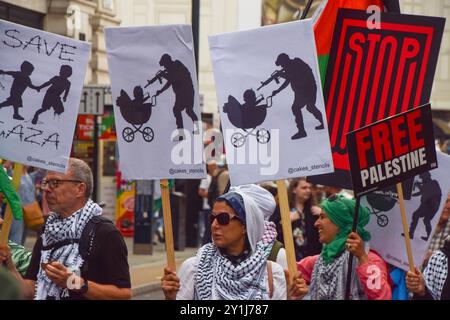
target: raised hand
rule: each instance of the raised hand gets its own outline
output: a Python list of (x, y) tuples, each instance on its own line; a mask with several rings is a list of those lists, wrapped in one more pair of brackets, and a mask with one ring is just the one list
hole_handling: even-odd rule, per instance
[(407, 275), (406, 276), (406, 285), (409, 291), (410, 291), (421, 296), (425, 295), (426, 291), (425, 286), (426, 286), (424, 278), (421, 272), (416, 268), (415, 267), (415, 272), (408, 271)]
[(359, 260), (360, 264), (364, 263), (368, 261), (368, 257), (366, 252), (365, 251), (364, 242), (360, 236), (355, 232), (351, 232), (353, 233), (350, 233), (348, 238), (346, 242), (347, 250), (351, 253)]
[(301, 272), (297, 271), (296, 275), (294, 276), (293, 280), (289, 286), (288, 291), (288, 299), (291, 300), (299, 300), (303, 298), (308, 292), (308, 287), (305, 280), (304, 280), (302, 275)]
[(164, 275), (161, 280), (161, 287), (167, 300), (175, 300), (176, 298), (177, 292), (179, 291), (180, 287), (180, 281), (176, 274), (176, 272), (172, 271), (170, 267), (165, 267), (164, 270)]

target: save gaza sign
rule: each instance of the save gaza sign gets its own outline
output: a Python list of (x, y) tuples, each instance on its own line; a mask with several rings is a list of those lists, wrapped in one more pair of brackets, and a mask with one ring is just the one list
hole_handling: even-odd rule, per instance
[(396, 115), (349, 133), (347, 135), (348, 151), (353, 185), (355, 196), (359, 196), (400, 182), (414, 176), (437, 167), (436, 153), (432, 126), (431, 105), (427, 104), (418, 108)]

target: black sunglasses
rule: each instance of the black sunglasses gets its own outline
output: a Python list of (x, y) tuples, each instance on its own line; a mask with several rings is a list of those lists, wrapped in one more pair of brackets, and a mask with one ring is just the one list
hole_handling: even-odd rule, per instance
[(230, 214), (226, 212), (222, 212), (215, 215), (216, 214), (210, 214), (210, 217), (209, 217), (211, 225), (213, 223), (216, 218), (218, 220), (216, 221), (220, 224), (218, 225), (228, 225), (232, 219), (235, 219), (240, 220), (238, 216), (230, 216)]

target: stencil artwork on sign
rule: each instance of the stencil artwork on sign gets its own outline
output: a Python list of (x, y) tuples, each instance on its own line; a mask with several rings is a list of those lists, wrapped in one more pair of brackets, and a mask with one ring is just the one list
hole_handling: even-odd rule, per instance
[(294, 93), (294, 100), (291, 107), (292, 112), (295, 118), (295, 122), (298, 130), (291, 138), (293, 140), (300, 139), (307, 136), (304, 126), (302, 111), (303, 107), (317, 119), (319, 123), (315, 128), (317, 130), (324, 130), (323, 116), (316, 106), (317, 86), (314, 75), (310, 66), (301, 59), (297, 57), (292, 59), (285, 53), (280, 53), (275, 62), (276, 65), (281, 67), (282, 69), (274, 71), (268, 79), (262, 82), (260, 88), (258, 90), (273, 81), (279, 84), (279, 78), (284, 79), (283, 84), (277, 89), (272, 92), (272, 98), (290, 85), (291, 88)]
[(271, 97), (267, 97), (265, 105), (260, 103), (264, 101), (264, 97), (261, 95), (258, 97), (253, 89), (248, 89), (244, 92), (243, 97), (244, 103), (242, 104), (234, 97), (231, 95), (228, 96), (228, 100), (223, 107), (223, 112), (227, 114), (229, 120), (234, 126), (243, 130), (245, 134), (238, 132), (233, 133), (230, 139), (233, 146), (237, 148), (243, 146), (248, 136), (255, 136), (258, 142), (264, 144), (270, 142), (270, 132), (263, 128), (257, 129), (265, 120), (267, 112), (267, 108), (271, 108)]
[(8, 106), (12, 106), (14, 111), (13, 119), (18, 120), (25, 120), (19, 113), (19, 109), (23, 107), (22, 95), (27, 88), (31, 88), (37, 90), (39, 93), (39, 87), (33, 85), (30, 76), (34, 70), (34, 66), (28, 61), (24, 61), (20, 67), (20, 71), (8, 71), (0, 70), (0, 75), (8, 75), (13, 78), (13, 82), (11, 86), (10, 92), (10, 96), (4, 101), (0, 105), (0, 109)]
[(145, 88), (157, 81), (162, 85), (163, 79), (167, 81), (162, 88), (156, 91), (156, 96), (160, 95), (171, 87), (175, 95), (175, 101), (173, 107), (173, 113), (176, 120), (176, 126), (178, 130), (178, 136), (173, 140), (178, 141), (185, 139), (183, 131), (184, 127), (183, 123), (182, 112), (183, 110), (190, 117), (194, 124), (193, 134), (199, 134), (200, 132), (198, 118), (194, 111), (194, 87), (191, 74), (185, 65), (178, 60), (172, 60), (172, 57), (166, 53), (161, 56), (159, 63), (164, 69), (163, 70), (159, 70), (153, 78), (147, 82)]
[(154, 132), (152, 128), (148, 126), (142, 127), (150, 120), (152, 109), (156, 104), (156, 96), (152, 96), (151, 101), (146, 103), (150, 97), (149, 93), (144, 94), (143, 90), (141, 86), (135, 86), (133, 90), (134, 99), (131, 99), (127, 93), (122, 89), (120, 92), (120, 96), (116, 99), (116, 103), (125, 121), (133, 126), (133, 128), (129, 127), (125, 127), (122, 131), (122, 136), (126, 142), (132, 142), (134, 139), (137, 132), (141, 133), (145, 142), (151, 142), (154, 137)]

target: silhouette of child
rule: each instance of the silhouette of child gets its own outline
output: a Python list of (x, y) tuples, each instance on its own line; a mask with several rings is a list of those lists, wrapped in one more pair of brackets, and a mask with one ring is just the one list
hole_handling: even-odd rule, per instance
[(148, 94), (144, 96), (144, 94), (143, 90), (141, 86), (135, 86), (133, 90), (134, 100), (132, 100), (133, 107), (134, 106), (143, 106), (145, 101), (147, 101), (150, 97)]
[(52, 108), (54, 109), (54, 113), (59, 115), (64, 112), (64, 107), (61, 101), (61, 94), (65, 93), (62, 99), (65, 103), (70, 89), (71, 83), (68, 79), (72, 74), (72, 70), (71, 66), (67, 65), (61, 65), (59, 76), (55, 76), (45, 83), (37, 88), (40, 89), (50, 86), (47, 90), (43, 100), (41, 109), (37, 110), (32, 120), (32, 124), (36, 124), (38, 120), (39, 115), (44, 112)]
[(257, 99), (255, 91), (251, 89), (247, 89), (243, 94), (244, 104), (242, 104), (243, 109), (244, 108), (249, 107), (253, 107), (257, 106), (260, 102), (264, 100), (263, 96), (259, 99)]
[(8, 106), (13, 106), (14, 112), (13, 119), (20, 120), (24, 120), (24, 118), (19, 115), (19, 108), (23, 108), (22, 96), (27, 87), (37, 90), (39, 93), (39, 88), (33, 85), (31, 81), (30, 76), (34, 70), (34, 66), (28, 61), (24, 61), (21, 65), (21, 71), (6, 71), (0, 70), (0, 74), (4, 74), (12, 76), (14, 80), (11, 86), (10, 92), (10, 96), (4, 102), (0, 103), (0, 108)]

